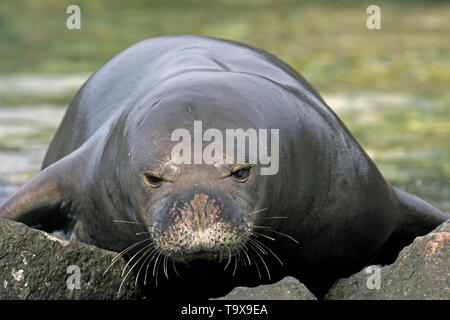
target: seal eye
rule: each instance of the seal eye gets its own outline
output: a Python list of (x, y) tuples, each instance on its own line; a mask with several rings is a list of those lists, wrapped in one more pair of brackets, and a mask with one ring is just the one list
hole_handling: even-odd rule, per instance
[(147, 183), (153, 188), (157, 188), (157, 187), (161, 186), (164, 181), (164, 179), (158, 174), (154, 172), (150, 171), (147, 171), (143, 173), (143, 174)]
[(250, 175), (251, 171), (251, 167), (250, 166), (246, 166), (242, 167), (238, 167), (232, 170), (231, 175), (235, 180), (239, 182), (243, 182), (247, 181)]

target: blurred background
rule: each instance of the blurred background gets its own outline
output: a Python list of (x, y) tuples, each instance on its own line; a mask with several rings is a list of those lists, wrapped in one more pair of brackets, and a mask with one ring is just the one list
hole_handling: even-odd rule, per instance
[[(236, 40), (264, 49), (276, 55), (299, 71), (323, 96), (332, 109), (336, 112), (375, 162), (388, 181), (428, 200), (442, 209), (450, 211), (450, 1), (376, 1), (381, 9), (381, 30), (368, 30), (366, 9), (372, 2), (359, 1), (227, 0), (218, 1), (196, 0), (178, 1), (110, 0), (104, 1), (0, 0), (0, 203), (38, 172), (47, 147), (71, 99), (86, 79), (109, 59), (133, 43), (150, 37), (174, 34), (196, 34)], [(81, 8), (81, 30), (68, 30), (66, 8), (74, 3)]]

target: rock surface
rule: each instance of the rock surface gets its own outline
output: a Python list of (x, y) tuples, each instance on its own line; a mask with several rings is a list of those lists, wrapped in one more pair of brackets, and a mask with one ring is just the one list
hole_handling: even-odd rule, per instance
[[(137, 299), (144, 298), (141, 289), (134, 285), (134, 277), (130, 276), (119, 291), (122, 280), (120, 274), (125, 266), (125, 261), (121, 259), (104, 275), (116, 253), (78, 242), (65, 240), (38, 230), (30, 228), (20, 223), (0, 219), (0, 299)], [(327, 299), (450, 299), (450, 222), (449, 220), (427, 235), (416, 238), (412, 244), (401, 251), (396, 261), (391, 265), (379, 268), (375, 273), (360, 272), (348, 278), (338, 280), (324, 298)], [(295, 278), (287, 277), (272, 285), (262, 285), (254, 288), (238, 287), (217, 300), (316, 300), (315, 296)], [(79, 270), (80, 282), (76, 282), (76, 275)]]
[(450, 299), (450, 219), (427, 235), (416, 238), (412, 244), (402, 250), (394, 263), (379, 269), (379, 289), (377, 289), (376, 272), (370, 274), (361, 272), (344, 279), (338, 280), (327, 294), (324, 299), (372, 299), (395, 300)]
[(285, 277), (285, 278), (276, 283), (268, 285), (261, 285), (253, 288), (243, 287), (237, 287), (225, 296), (215, 300), (317, 300), (317, 298), (301, 283), (296, 279), (292, 277)]
[[(0, 218), (0, 299), (135, 299), (139, 297), (140, 289), (134, 286), (132, 277), (125, 282), (118, 295), (119, 288), (122, 280), (120, 274), (126, 263), (121, 259), (103, 276), (116, 253), (74, 241), (63, 240), (53, 235), (27, 227), (23, 224), (6, 220)], [(75, 280), (79, 271), (80, 281)]]

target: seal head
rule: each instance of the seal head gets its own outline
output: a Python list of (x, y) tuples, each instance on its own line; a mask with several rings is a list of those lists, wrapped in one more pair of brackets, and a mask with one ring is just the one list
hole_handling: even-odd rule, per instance
[[(217, 98), (215, 89), (199, 96), (196, 92), (205, 92), (207, 87), (211, 88), (210, 78), (206, 81), (193, 75), (181, 76), (181, 84), (172, 82), (155, 89), (152, 93), (136, 103), (139, 107), (122, 114), (109, 134), (104, 148), (99, 156), (98, 170), (103, 172), (100, 186), (96, 187), (96, 192), (105, 188), (104, 195), (111, 200), (104, 209), (117, 216), (116, 220), (134, 221), (146, 226), (156, 251), (176, 262), (191, 262), (195, 260), (226, 260), (246, 249), (248, 239), (254, 233), (254, 219), (264, 214), (256, 211), (266, 208), (272, 192), (270, 181), (276, 177), (262, 176), (258, 165), (249, 163), (251, 148), (246, 148), (243, 162), (229, 161), (225, 148), (212, 150), (212, 154), (218, 159), (224, 160), (211, 163), (176, 163), (173, 158), (173, 151), (180, 142), (172, 139), (173, 133), (180, 129), (188, 130), (193, 138), (196, 134), (193, 122), (202, 122), (203, 131), (216, 130), (224, 133), (229, 128), (256, 129), (267, 128), (274, 125), (260, 119), (257, 106), (263, 101), (256, 101), (256, 107), (252, 107), (255, 87), (248, 76), (222, 74), (210, 76), (217, 79), (217, 89), (228, 97), (225, 101)], [(86, 240), (84, 231), (75, 233), (77, 239), (96, 243), (99, 239), (92, 232)], [(278, 103), (282, 97), (258, 95), (268, 103)], [(206, 157), (210, 141), (201, 140), (201, 149)], [(109, 244), (113, 250), (121, 251), (125, 243), (120, 242), (121, 247), (115, 247), (116, 241)], [(193, 162), (196, 155), (194, 145), (189, 152)], [(112, 227), (99, 220), (98, 228)], [(239, 86), (247, 85), (248, 91), (243, 93)], [(254, 117), (247, 118), (248, 112), (254, 113)], [(233, 76), (236, 81), (224, 81)], [(233, 150), (237, 154), (237, 143)], [(123, 156), (118, 157), (117, 149)], [(168, 96), (165, 92), (175, 92)], [(91, 181), (94, 186), (99, 182)], [(133, 237), (134, 243), (139, 239)], [(164, 128), (159, 123), (165, 123)]]

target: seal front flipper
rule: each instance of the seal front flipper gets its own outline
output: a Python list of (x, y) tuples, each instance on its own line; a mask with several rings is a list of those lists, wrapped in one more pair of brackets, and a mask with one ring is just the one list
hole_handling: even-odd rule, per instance
[(414, 195), (400, 189), (393, 187), (393, 188), (400, 203), (400, 214), (402, 222), (401, 225), (402, 229), (400, 231), (407, 235), (407, 234), (416, 235), (422, 235), (428, 233), (442, 223), (449, 219), (450, 219), (450, 214), (441, 211), (422, 199)]
[(398, 253), (406, 246), (413, 242), (416, 237), (424, 235), (428, 233), (444, 222), (450, 219), (450, 214), (442, 211), (420, 198), (403, 190), (393, 186), (392, 188), (398, 200), (399, 205), (398, 210), (399, 219), (396, 228), (387, 243), (385, 244), (377, 258), (377, 263), (392, 263), (396, 258)]
[(29, 226), (49, 232), (57, 231), (68, 232), (75, 222), (75, 216), (70, 208), (73, 206), (73, 196), (75, 185), (73, 182), (75, 162), (73, 153), (43, 170), (30, 180), (23, 187), (4, 203), (0, 207), (0, 218), (3, 218), (24, 223)]

